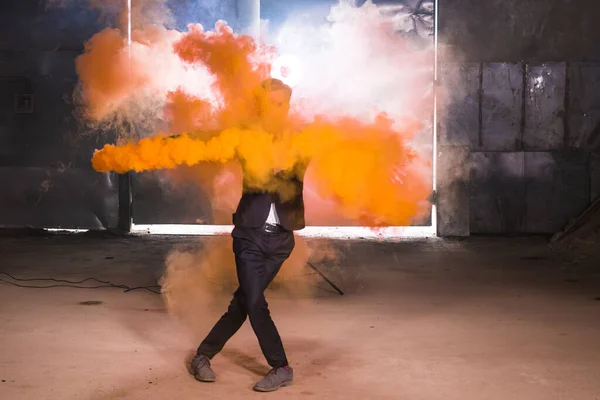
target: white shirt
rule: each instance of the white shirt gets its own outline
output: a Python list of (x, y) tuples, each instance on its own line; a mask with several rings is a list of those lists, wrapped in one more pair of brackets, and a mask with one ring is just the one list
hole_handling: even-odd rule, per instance
[(269, 214), (267, 218), (266, 223), (271, 224), (276, 224), (278, 225), (280, 223), (279, 218), (277, 214), (275, 204), (273, 203), (271, 203)]

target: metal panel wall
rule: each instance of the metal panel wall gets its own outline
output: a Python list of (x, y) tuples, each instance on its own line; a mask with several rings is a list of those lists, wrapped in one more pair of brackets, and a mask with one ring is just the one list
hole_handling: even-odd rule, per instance
[[(117, 190), (112, 177), (94, 172), (91, 167), (90, 160), (93, 150), (107, 137), (87, 132), (74, 118), (71, 97), (77, 82), (74, 66), (78, 51), (36, 51), (24, 52), (0, 51), (0, 164), (2, 168), (0, 183), (5, 190), (0, 191), (0, 226), (13, 226), (79, 228), (103, 229), (116, 226), (117, 200)], [(26, 103), (19, 105), (19, 99), (30, 103), (31, 107)]]
[(568, 143), (569, 147), (577, 149), (583, 149), (598, 152), (600, 149), (600, 64), (596, 63), (571, 63), (569, 67), (569, 72), (568, 76), (569, 82), (568, 111)]
[(527, 65), (527, 71), (525, 95), (526, 102), (525, 107), (525, 127), (523, 135), (523, 142), (525, 150), (558, 150), (564, 147), (566, 71), (566, 63), (551, 63), (549, 64), (541, 64)]
[(469, 158), (470, 150), (468, 146), (456, 146), (440, 145), (438, 148), (437, 179), (438, 177), (437, 196), (438, 235), (443, 236), (468, 236), (470, 232), (469, 221), (470, 199)]
[(469, 169), (469, 152), (480, 147), (480, 94), (481, 64), (475, 63), (468, 64), (441, 64), (440, 69), (440, 76), (438, 100), (439, 118), (437, 162), (437, 192), (438, 234), (442, 236), (468, 236), (470, 232), (469, 204), (470, 200)]
[(526, 201), (527, 206), (524, 232), (539, 233), (551, 233), (556, 232), (563, 228), (568, 221), (582, 212), (590, 202), (587, 155), (580, 153), (550, 152), (525, 152), (525, 176), (527, 184)]
[(597, 0), (580, 0), (574, 1), (556, 0), (440, 0), (440, 16), (439, 29), (444, 45), (452, 49), (451, 54), (459, 54), (464, 61), (491, 62), (503, 61), (508, 62), (539, 62), (573, 60), (599, 60), (600, 31), (597, 24), (600, 19), (600, 10)]
[(599, 197), (600, 197), (600, 155), (592, 154), (590, 157), (590, 201), (593, 201)]
[(471, 232), (484, 233), (514, 233), (522, 231), (525, 215), (525, 198), (526, 188), (524, 178), (524, 152), (478, 152), (471, 154), (471, 169), (470, 223)]
[(482, 150), (487, 151), (511, 151), (520, 150), (521, 130), (522, 126), (523, 82), (523, 66), (519, 64), (497, 63), (483, 64), (482, 81), (482, 132)]
[[(465, 226), (464, 215), (455, 202), (450, 210), (443, 199), (463, 199), (461, 207), (470, 207), (469, 227), (472, 233), (513, 233), (524, 232), (547, 233), (556, 232), (600, 194), (600, 164), (596, 155), (600, 147), (600, 73), (600, 64), (579, 63), (505, 64), (500, 63), (482, 64), (481, 86), (472, 86), (476, 69), (472, 63), (443, 65), (441, 69), (441, 84), (446, 92), (451, 94), (440, 102), (441, 107), (439, 128), (438, 180), (440, 209), (451, 215), (439, 217), (440, 232), (457, 232), (453, 227)], [(471, 181), (455, 180), (443, 170), (455, 158), (442, 154), (455, 147), (465, 147), (470, 149)], [(481, 89), (481, 130), (476, 135), (471, 131), (475, 125), (474, 112), (478, 107), (469, 100)], [(482, 139), (483, 152), (473, 138), (478, 136)], [(465, 193), (469, 193), (469, 201), (464, 200)], [(573, 153), (572, 148), (581, 150)]]
[(439, 100), (440, 120), (438, 134), (438, 144), (443, 145), (468, 146), (473, 149), (480, 148), (480, 94), (481, 64), (475, 63), (467, 64), (442, 64), (440, 68), (440, 90), (438, 96)]

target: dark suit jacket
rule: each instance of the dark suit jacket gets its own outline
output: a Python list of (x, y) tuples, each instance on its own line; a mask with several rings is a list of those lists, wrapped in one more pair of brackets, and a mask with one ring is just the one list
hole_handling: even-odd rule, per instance
[(269, 213), (271, 203), (274, 203), (279, 218), (280, 224), (284, 229), (291, 231), (303, 229), (305, 226), (303, 192), (303, 182), (308, 163), (306, 162), (297, 164), (293, 174), (275, 174), (272, 179), (275, 187), (281, 190), (263, 191), (250, 188), (244, 179), (243, 193), (236, 211), (233, 215), (233, 222), (235, 226), (250, 228), (260, 228), (264, 225)]

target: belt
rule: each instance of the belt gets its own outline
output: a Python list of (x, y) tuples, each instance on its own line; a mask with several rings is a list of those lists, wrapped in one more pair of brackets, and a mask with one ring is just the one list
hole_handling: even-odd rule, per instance
[(281, 233), (286, 231), (281, 225), (277, 224), (265, 223), (262, 228), (262, 232), (263, 231), (267, 233)]

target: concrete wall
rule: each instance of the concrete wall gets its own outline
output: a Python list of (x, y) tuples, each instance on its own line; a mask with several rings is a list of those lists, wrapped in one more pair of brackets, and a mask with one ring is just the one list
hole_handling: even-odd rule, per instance
[[(440, 200), (442, 213), (460, 216), (453, 219), (442, 217), (441, 233), (448, 235), (462, 235), (470, 233), (547, 233), (559, 231), (569, 220), (584, 210), (599, 193), (600, 177), (597, 154), (600, 150), (600, 64), (583, 62), (553, 63), (485, 63), (441, 64), (440, 84), (449, 93), (442, 104), (439, 129), (440, 159)], [(458, 160), (463, 170), (450, 176), (442, 169), (444, 165), (453, 164)]]
[(600, 11), (595, 0), (439, 0), (439, 28), (441, 49), (440, 86), (445, 89), (439, 127), (439, 234), (465, 236), (471, 233), (548, 233), (558, 231), (600, 194), (599, 162), (597, 156), (600, 144), (600, 63), (600, 31), (596, 27), (600, 18)]
[(596, 28), (600, 17), (600, 10), (596, 0), (439, 0), (439, 28), (443, 43), (448, 46), (453, 54), (460, 55), (463, 61), (486, 62), (519, 62), (588, 61), (600, 59), (600, 31)]
[(83, 49), (83, 41), (99, 28), (98, 14), (75, 5), (65, 10), (46, 10), (44, 5), (36, 1), (4, 1), (0, 6), (0, 186), (0, 226), (64, 227), (69, 228), (102, 228), (116, 225), (117, 199), (116, 177), (111, 174), (98, 174), (91, 170), (89, 160), (98, 139), (97, 135), (82, 136), (82, 130), (73, 114), (72, 96), (77, 80), (73, 61)]

